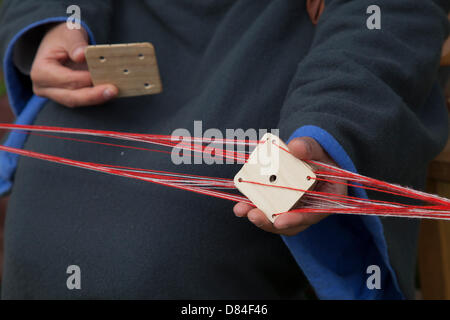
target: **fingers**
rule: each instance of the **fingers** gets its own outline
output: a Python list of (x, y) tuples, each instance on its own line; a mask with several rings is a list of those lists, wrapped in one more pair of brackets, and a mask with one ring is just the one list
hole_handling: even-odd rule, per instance
[(275, 229), (271, 221), (266, 217), (262, 211), (256, 208), (253, 208), (255, 209), (251, 209), (248, 213), (247, 216), (250, 222), (251, 222), (257, 227), (269, 232), (273, 232), (276, 233)]
[(249, 221), (259, 228), (265, 231), (277, 234), (289, 236), (293, 236), (306, 229), (309, 225), (302, 224), (285, 226), (285, 225), (278, 226), (276, 222), (280, 217), (277, 217), (274, 224), (267, 218), (261, 210), (256, 208), (248, 211), (248, 217)]
[(100, 85), (93, 87), (87, 87), (73, 90), (57, 88), (43, 88), (39, 90), (39, 95), (53, 100), (68, 107), (90, 106), (104, 103), (114, 97), (118, 94), (118, 90), (115, 86), (111, 85)]
[(33, 82), (33, 90), (36, 95), (48, 98), (53, 100), (68, 107), (90, 106), (91, 105), (101, 104), (115, 97), (118, 93), (118, 89), (113, 85), (101, 85), (93, 87), (89, 71), (73, 70), (63, 66), (55, 61), (49, 61), (46, 63), (36, 64), (32, 70), (30, 75)]
[(309, 160), (322, 160), (327, 157), (328, 157), (322, 148), (316, 140), (312, 138), (308, 137), (302, 137), (300, 138), (296, 138), (291, 141), (288, 145), (290, 152), (296, 157), (300, 159)]
[(92, 84), (90, 73), (87, 71), (72, 70), (63, 66), (59, 62), (53, 61), (46, 61), (46, 63), (38, 63), (34, 65), (30, 75), (33, 82), (35, 92), (41, 88), (45, 88), (49, 87), (69, 89), (77, 89), (91, 86)]
[(328, 216), (330, 215), (328, 214), (305, 213), (293, 212), (287, 212), (278, 216), (274, 222), (275, 229), (288, 229), (299, 226), (309, 226), (317, 223)]
[[(309, 159), (331, 164), (336, 166), (336, 164), (315, 139), (308, 137), (300, 137), (292, 140), (288, 145), (291, 153), (295, 156), (300, 159), (309, 160)], [(316, 190), (323, 192), (343, 195), (347, 195), (348, 189), (344, 179), (333, 178), (333, 183), (327, 182), (319, 182), (316, 186)], [(308, 215), (308, 217), (314, 217), (317, 215)]]
[(47, 55), (49, 51), (55, 51), (55, 50), (66, 53), (69, 59), (77, 63), (83, 62), (85, 59), (84, 51), (88, 44), (88, 34), (84, 28), (70, 30), (65, 23), (56, 24), (56, 25), (47, 32), (42, 41), (37, 54)]
[(276, 222), (280, 219), (286, 215), (281, 215), (277, 217), (274, 224), (266, 217), (262, 211), (246, 203), (241, 202), (235, 205), (234, 210), (235, 215), (239, 217), (247, 217), (249, 221), (259, 228), (265, 231), (277, 234), (285, 235), (290, 236), (297, 234), (302, 231), (306, 229), (310, 224), (308, 224), (309, 220), (307, 219), (295, 219), (289, 218), (287, 222), (283, 220), (287, 218), (282, 219), (280, 224)]
[(255, 207), (249, 204), (242, 202), (240, 202), (235, 205), (233, 210), (236, 216), (241, 217), (246, 217), (249, 211)]
[[(330, 214), (319, 214), (292, 212), (288, 212), (278, 216), (273, 223), (266, 217), (262, 211), (246, 203), (239, 203), (233, 208), (237, 217), (247, 217), (254, 225), (263, 230), (274, 233), (291, 236), (297, 234), (310, 226), (319, 222)], [(290, 151), (296, 158), (307, 160), (316, 160), (324, 162), (332, 162), (332, 160), (315, 139), (308, 137), (300, 137), (292, 140), (288, 145)], [(328, 188), (335, 193), (342, 194), (346, 194), (345, 186), (337, 184), (324, 184), (321, 191), (327, 191), (324, 189)]]
[(269, 231), (268, 229), (272, 224), (267, 218), (262, 211), (249, 204), (243, 202), (239, 202), (241, 203), (236, 204), (233, 210), (234, 210), (235, 215), (239, 217), (246, 217), (254, 224), (258, 227), (259, 227), (267, 231)]
[(83, 28), (71, 30), (66, 28), (67, 36), (65, 39), (70, 39), (70, 41), (66, 41), (64, 46), (69, 55), (70, 59), (75, 62), (79, 63), (85, 61), (85, 49), (88, 45), (88, 37), (87, 33)]
[[(254, 225), (263, 230), (274, 233), (290, 236), (297, 234), (314, 224), (329, 216), (329, 214), (319, 214), (292, 212), (288, 212), (278, 216), (273, 223), (266, 217), (262, 211), (246, 203), (239, 203), (233, 208), (237, 217), (247, 217)], [(292, 140), (288, 145), (290, 151), (296, 158), (307, 160), (319, 160), (317, 161), (332, 163), (333, 161), (314, 138), (306, 137), (300, 137)], [(320, 191), (327, 191), (338, 194), (346, 194), (346, 186), (338, 184), (323, 184)]]
[(88, 106), (101, 104), (117, 96), (118, 90), (115, 86), (108, 84), (93, 87), (89, 71), (87, 71), (84, 52), (88, 42), (88, 37), (87, 32), (83, 29), (76, 29), (72, 30), (68, 29), (64, 22), (56, 25), (46, 33), (40, 45), (33, 63), (30, 76), (33, 83), (33, 90), (36, 95), (48, 98), (69, 107)]

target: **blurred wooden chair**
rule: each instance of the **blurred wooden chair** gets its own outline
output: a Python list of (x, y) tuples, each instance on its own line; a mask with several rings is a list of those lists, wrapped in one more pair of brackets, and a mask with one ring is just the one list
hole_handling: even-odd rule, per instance
[[(423, 299), (450, 299), (450, 222), (428, 220), (424, 219), (421, 223), (419, 242), (419, 272), (421, 291)], [(430, 164), (427, 185), (427, 191), (450, 199), (450, 138), (443, 152)], [(441, 66), (450, 66), (450, 38), (444, 43), (441, 59)], [(450, 79), (448, 79), (445, 90), (447, 105), (450, 111)]]
[(445, 43), (444, 43), (442, 52), (441, 61), (441, 66), (450, 66), (450, 36)]
[[(423, 219), (420, 227), (419, 248), (419, 273), (422, 296), (425, 299), (450, 299), (450, 222), (446, 221), (430, 220)], [(430, 165), (427, 186), (427, 191), (450, 199), (450, 139), (445, 149)]]

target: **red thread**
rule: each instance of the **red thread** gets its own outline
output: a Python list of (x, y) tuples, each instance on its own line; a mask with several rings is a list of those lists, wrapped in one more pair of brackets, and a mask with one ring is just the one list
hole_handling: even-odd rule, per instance
[[(303, 160), (315, 166), (315, 178), (308, 176), (308, 180), (312, 179), (328, 183), (345, 185), (352, 188), (359, 188), (393, 195), (401, 197), (423, 201), (424, 205), (415, 205), (386, 201), (365, 199), (347, 195), (336, 194), (314, 190), (306, 190), (290, 187), (244, 180), (239, 178), (239, 182), (258, 185), (266, 187), (277, 188), (299, 191), (305, 193), (301, 199), (302, 206), (292, 210), (288, 213), (301, 213), (318, 214), (323, 213), (354, 214), (419, 218), (450, 219), (450, 200), (437, 196), (364, 176), (327, 164), (312, 160)], [(76, 134), (154, 144), (158, 146), (192, 151), (197, 156), (208, 155), (212, 157), (220, 157), (245, 162), (248, 158), (248, 154), (204, 145), (206, 143), (220, 143), (228, 145), (236, 145), (255, 146), (266, 141), (258, 141), (231, 139), (205, 139), (194, 137), (178, 137), (163, 135), (143, 134), (43, 126), (30, 126), (6, 124), (0, 124), (0, 129), (28, 131), (41, 137), (63, 139), (69, 141), (92, 143), (114, 147), (127, 148), (143, 151), (150, 151), (170, 154), (170, 151), (131, 146), (119, 144), (50, 135), (45, 133)], [(40, 153), (32, 151), (0, 146), (1, 150), (19, 155), (90, 170), (131, 178), (228, 200), (253, 204), (248, 199), (238, 194), (234, 194), (223, 190), (235, 190), (232, 179), (219, 178), (121, 166), (78, 161)], [(286, 152), (291, 152), (273, 141), (271, 142)]]

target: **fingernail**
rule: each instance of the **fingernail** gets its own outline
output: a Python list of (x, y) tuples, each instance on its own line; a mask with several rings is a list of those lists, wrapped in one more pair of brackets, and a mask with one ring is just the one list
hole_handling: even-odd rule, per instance
[(109, 99), (113, 97), (114, 96), (114, 92), (110, 89), (105, 89), (103, 93), (103, 95), (105, 99)]
[(84, 53), (84, 47), (80, 47), (76, 48), (73, 52), (73, 57), (77, 58)]

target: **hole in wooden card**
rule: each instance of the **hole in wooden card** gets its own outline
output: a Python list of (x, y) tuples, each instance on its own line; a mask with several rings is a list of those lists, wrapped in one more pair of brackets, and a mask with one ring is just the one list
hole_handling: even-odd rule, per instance
[(238, 178), (238, 182), (242, 182), (244, 180), (242, 178)]
[(96, 85), (107, 83), (115, 85), (119, 90), (117, 97), (126, 97), (157, 94), (163, 91), (154, 48), (151, 43), (123, 43), (121, 44), (110, 44), (88, 46), (85, 51), (86, 60), (93, 84)]
[(269, 177), (269, 181), (272, 183), (274, 183), (276, 181), (277, 177), (276, 175), (272, 175)]

